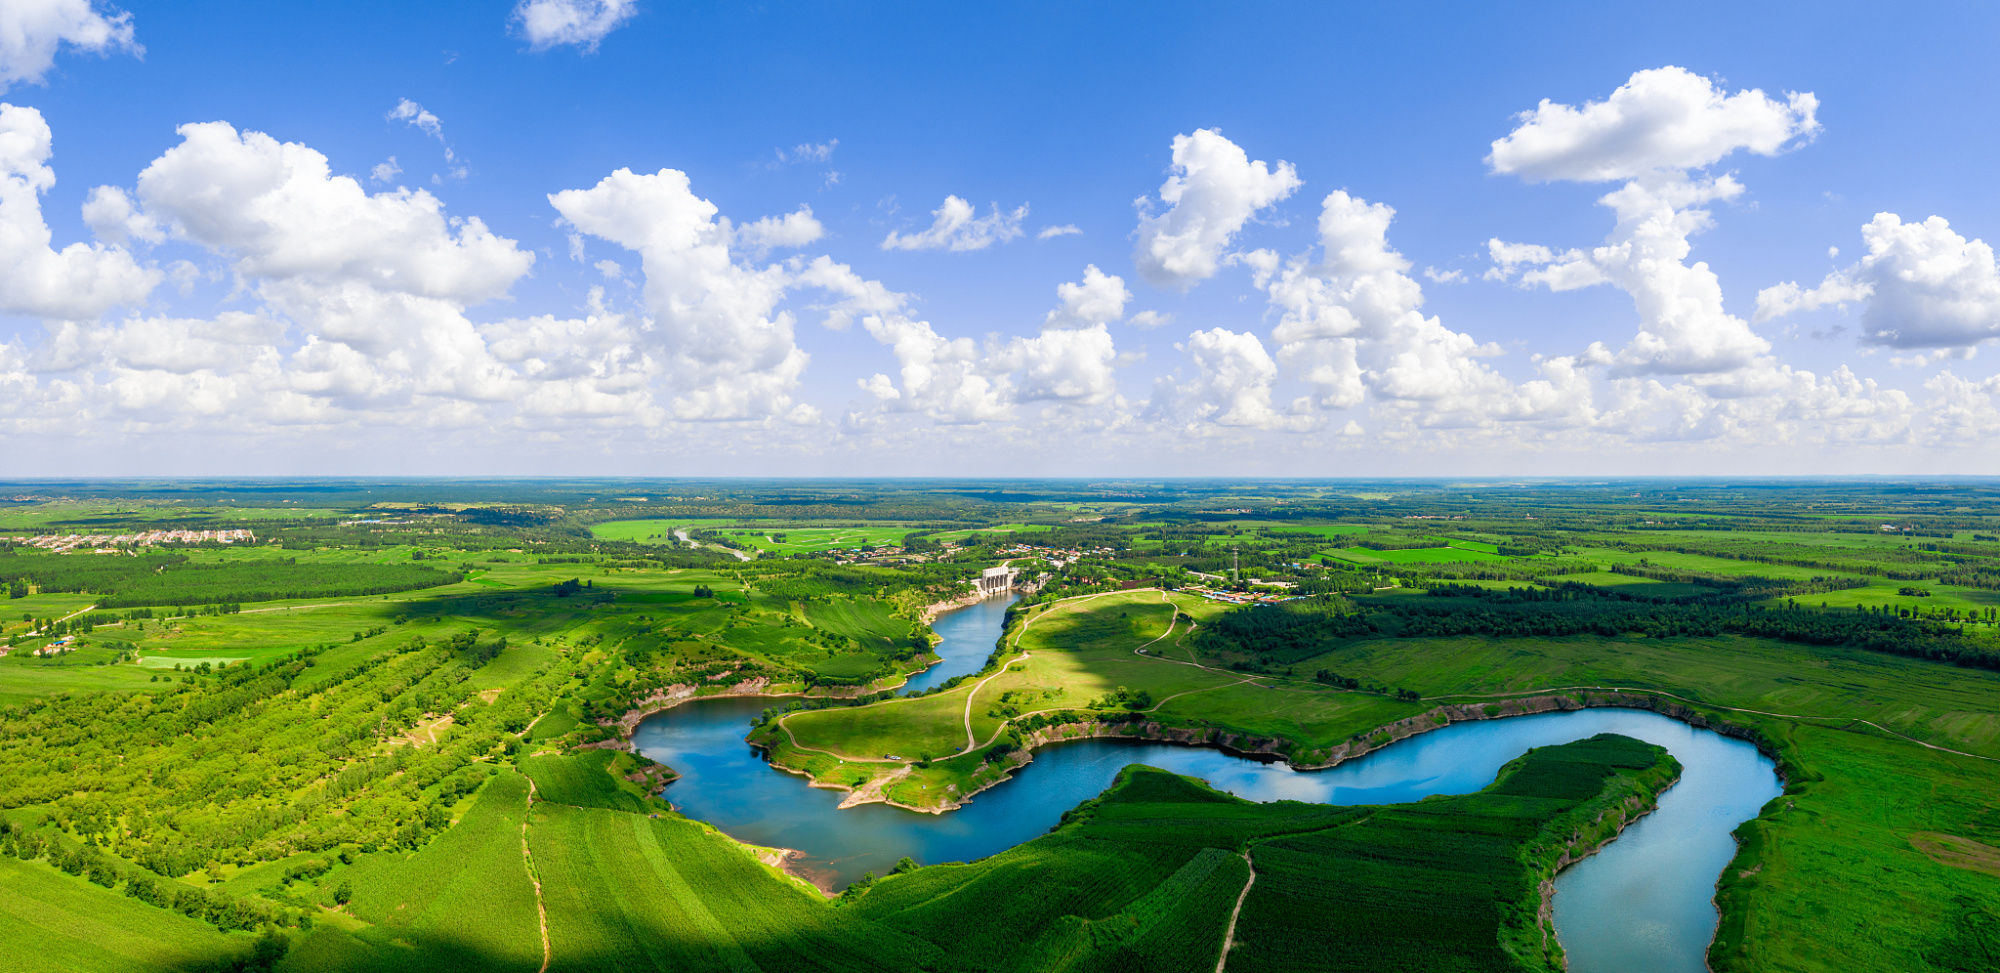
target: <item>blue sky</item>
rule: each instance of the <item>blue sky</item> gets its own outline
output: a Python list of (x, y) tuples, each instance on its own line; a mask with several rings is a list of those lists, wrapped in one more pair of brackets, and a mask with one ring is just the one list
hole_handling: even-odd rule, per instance
[(2000, 272), (1984, 239), (2000, 232), (1991, 180), (1994, 10), (1980, 4), (1761, 10), (1744, 5), (1365, 8), (1332, 4), (672, 5), (653, 0), (298, 4), (9, 0), (0, 14), (0, 402), (0, 473), (398, 473), (1271, 475), (1994, 472)]

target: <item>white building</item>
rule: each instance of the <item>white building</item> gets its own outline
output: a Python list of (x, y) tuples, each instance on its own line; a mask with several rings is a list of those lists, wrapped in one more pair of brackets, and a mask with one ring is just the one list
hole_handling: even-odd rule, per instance
[(1002, 593), (1012, 589), (1019, 573), (1010, 567), (1002, 566), (985, 569), (978, 580), (978, 587), (981, 594), (986, 595)]

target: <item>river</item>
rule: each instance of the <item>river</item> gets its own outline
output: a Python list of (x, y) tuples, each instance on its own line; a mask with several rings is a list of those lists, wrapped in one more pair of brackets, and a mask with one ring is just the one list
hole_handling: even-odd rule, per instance
[(940, 638), (934, 649), (941, 660), (908, 680), (901, 690), (902, 695), (912, 695), (923, 692), (954, 677), (977, 672), (994, 650), (1004, 624), (1007, 609), (1020, 599), (1015, 594), (982, 599), (966, 606), (942, 613), (932, 622), (932, 629)]
[[(1340, 805), (1398, 803), (1477, 790), (1493, 780), (1500, 766), (1528, 749), (1614, 732), (1664, 746), (1685, 766), (1681, 781), (1663, 795), (1658, 808), (1602, 851), (1557, 878), (1553, 920), (1575, 973), (1701, 973), (1718, 918), (1711, 899), (1717, 878), (1735, 850), (1731, 830), (1780, 792), (1774, 765), (1749, 744), (1642, 710), (1599, 709), (1453, 724), (1403, 741), (1328, 770), (1303, 772), (1206, 749), (1127, 740), (1083, 740), (1042, 748), (1014, 780), (978, 794), (957, 811), (931, 816), (874, 803), (838, 811), (842, 792), (809, 787), (802, 777), (775, 771), (742, 739), (769, 699), (725, 697), (691, 702), (647, 719), (633, 737), (638, 751), (682, 773), (664, 794), (680, 811), (752, 844), (799, 849), (801, 870), (839, 886), (867, 872), (884, 873), (905, 854), (922, 863), (977, 860), (1036, 837), (1055, 825), (1064, 811), (1104, 790), (1126, 764), (1141, 763), (1192, 776), (1249, 800), (1287, 799)], [(937, 649), (945, 659), (918, 677), (932, 684), (979, 668), (997, 639), (1006, 603), (989, 600), (943, 616), (933, 625), (945, 641)]]

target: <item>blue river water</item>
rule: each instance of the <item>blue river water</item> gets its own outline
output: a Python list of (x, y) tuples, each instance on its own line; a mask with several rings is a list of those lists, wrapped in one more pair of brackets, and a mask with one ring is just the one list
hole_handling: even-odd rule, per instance
[[(1500, 767), (1526, 750), (1612, 732), (1664, 746), (1685, 766), (1681, 781), (1663, 795), (1657, 810), (1631, 827), (1603, 851), (1567, 870), (1557, 878), (1553, 921), (1576, 973), (1701, 973), (1718, 918), (1711, 899), (1718, 876), (1735, 852), (1732, 830), (1781, 790), (1771, 761), (1749, 744), (1642, 710), (1601, 709), (1452, 724), (1327, 770), (1303, 772), (1203, 748), (1120, 740), (1084, 740), (1044, 748), (1016, 777), (939, 816), (875, 804), (837, 810), (842, 792), (810, 787), (802, 777), (774, 770), (744, 739), (751, 721), (773, 700), (727, 697), (692, 702), (646, 719), (633, 737), (637, 750), (682, 774), (663, 793), (679, 810), (748, 843), (800, 850), (800, 870), (838, 887), (867, 872), (884, 873), (906, 854), (921, 863), (976, 860), (1032, 839), (1055, 825), (1064, 811), (1100, 793), (1127, 764), (1140, 763), (1199, 778), (1238, 796), (1257, 801), (1294, 800), (1341, 805), (1398, 803), (1477, 790), (1491, 783)], [(941, 618), (935, 627), (949, 644), (939, 646), (945, 678), (979, 668), (998, 636), (1004, 603), (984, 602)]]
[(978, 671), (993, 651), (1004, 623), (1007, 610), (1019, 597), (1009, 595), (982, 599), (967, 606), (944, 613), (933, 622), (932, 627), (940, 639), (934, 650), (940, 657), (940, 661), (908, 680), (901, 691), (905, 696), (921, 693), (954, 677)]

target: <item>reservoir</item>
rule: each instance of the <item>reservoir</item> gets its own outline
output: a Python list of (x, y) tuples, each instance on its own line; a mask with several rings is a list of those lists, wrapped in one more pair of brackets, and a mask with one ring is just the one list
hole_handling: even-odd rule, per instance
[[(1046, 833), (1067, 809), (1100, 793), (1126, 764), (1141, 763), (1200, 778), (1230, 793), (1256, 801), (1295, 800), (1338, 805), (1402, 803), (1432, 795), (1468, 793), (1490, 784), (1501, 766), (1531, 747), (1561, 744), (1609, 731), (1664, 746), (1685, 766), (1680, 782), (1661, 796), (1658, 808), (1602, 851), (1557, 878), (1553, 918), (1573, 972), (1701, 973), (1718, 918), (1711, 899), (1717, 879), (1736, 849), (1730, 832), (1781, 791), (1772, 762), (1749, 744), (1639, 710), (1599, 709), (1453, 724), (1397, 743), (1329, 770), (1302, 772), (1202, 748), (1122, 740), (1082, 740), (1044, 748), (1011, 780), (975, 796), (961, 809), (933, 816), (875, 803), (839, 810), (843, 792), (810, 787), (803, 777), (776, 771), (744, 739), (752, 719), (773, 703), (769, 699), (725, 697), (691, 702), (647, 719), (633, 736), (638, 751), (682, 773), (663, 793), (682, 812), (748, 843), (801, 850), (800, 870), (840, 887), (867, 872), (884, 874), (904, 855), (926, 864), (980, 859)], [(969, 669), (939, 646), (945, 678), (979, 667), (997, 639), (1005, 602), (983, 602), (943, 617), (934, 627), (950, 641), (980, 639)], [(958, 615), (975, 613), (981, 624), (954, 626)]]

